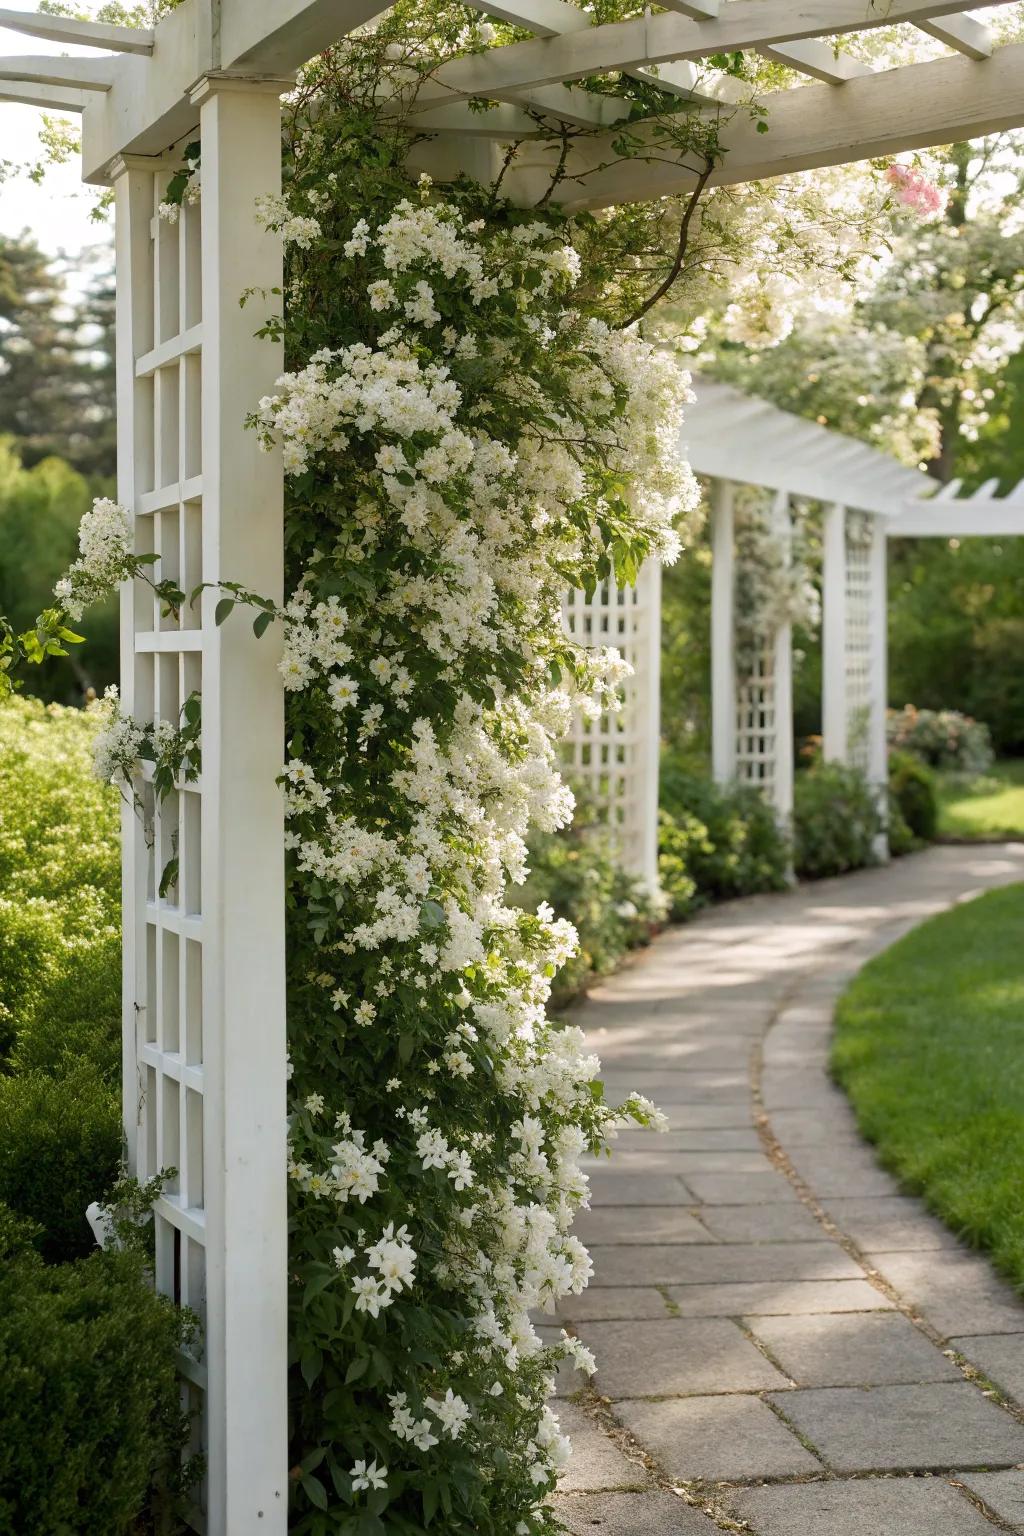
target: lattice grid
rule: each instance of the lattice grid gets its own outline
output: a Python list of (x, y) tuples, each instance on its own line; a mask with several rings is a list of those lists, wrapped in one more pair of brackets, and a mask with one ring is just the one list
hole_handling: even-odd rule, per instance
[(869, 732), (872, 701), (872, 588), (870, 519), (860, 514), (847, 512), (845, 528), (845, 620), (844, 653), (847, 744), (847, 762), (866, 773), (870, 763), (870, 743)]
[(774, 793), (777, 767), (776, 686), (774, 662), (774, 641), (766, 641), (748, 676), (737, 680), (735, 773), (737, 781), (755, 786), (772, 799)]
[(649, 752), (657, 750), (655, 722), (649, 720), (651, 626), (660, 626), (660, 607), (653, 594), (654, 572), (647, 567), (634, 587), (619, 588), (612, 579), (601, 584), (590, 599), (579, 589), (568, 594), (563, 604), (563, 622), (569, 635), (586, 647), (615, 646), (634, 670), (622, 687), (622, 707), (618, 712), (605, 711), (593, 722), (578, 715), (565, 745), (566, 771), (575, 783), (582, 785), (608, 828), (611, 841), (625, 867), (644, 874), (648, 816), (651, 811), (645, 791)]
[[(125, 990), (127, 1049), (134, 1043), (134, 1085), (126, 1081), (127, 1130), (130, 1156), (141, 1181), (174, 1167), (154, 1210), (157, 1288), (206, 1322), (206, 1255), (202, 854), (204, 810), (202, 781), (181, 782), (157, 804), (149, 783), (143, 789), (144, 815), (125, 828), (125, 889), (139, 899), (126, 902), (126, 923), (134, 926), (134, 995)], [(199, 204), (184, 208), (176, 225), (157, 214), (171, 173), (163, 171), (136, 179), (143, 207), (131, 209), (140, 225), (148, 214), (152, 261), (133, 271), (134, 444), (133, 467), (136, 550), (156, 553), (155, 579), (171, 578), (188, 593), (203, 579), (202, 420), (202, 214)], [(203, 689), (203, 640), (198, 603), (175, 614), (164, 614), (149, 588), (139, 581), (133, 596), (133, 662), (123, 684), (127, 706), (137, 720), (180, 723), (184, 700)], [(200, 1359), (181, 1359), (183, 1405), (193, 1416), (194, 1451), (205, 1450), (205, 1369)], [(162, 878), (172, 858), (178, 861), (177, 879), (160, 895)], [(202, 1521), (204, 1494), (200, 1492), (197, 1520)]]

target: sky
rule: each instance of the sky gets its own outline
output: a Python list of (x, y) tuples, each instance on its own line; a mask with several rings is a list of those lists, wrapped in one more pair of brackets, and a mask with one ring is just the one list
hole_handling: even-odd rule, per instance
[[(41, 247), (49, 253), (77, 254), (82, 248), (111, 242), (111, 225), (98, 225), (88, 217), (96, 199), (96, 189), (81, 186), (78, 157), (74, 155), (67, 165), (50, 167), (42, 185), (37, 186), (24, 176), (12, 177), (0, 182), (0, 235), (15, 236), (29, 229)], [(0, 159), (18, 163), (38, 159), (38, 136), (42, 114), (34, 109), (0, 100)], [(0, 27), (0, 51), (1, 55), (61, 53), (60, 47)], [(36, 0), (7, 0), (7, 9), (36, 11)], [(65, 50), (84, 57), (94, 50)]]

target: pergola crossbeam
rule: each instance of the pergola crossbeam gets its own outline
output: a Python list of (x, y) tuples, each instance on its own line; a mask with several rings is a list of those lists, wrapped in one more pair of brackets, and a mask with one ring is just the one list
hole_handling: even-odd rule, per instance
[(919, 29), (970, 58), (981, 60), (988, 58), (993, 53), (994, 41), (991, 31), (983, 24), (968, 14), (953, 15), (943, 18), (931, 18), (918, 23)]
[(0, 28), (4, 28), (46, 41), (111, 50), (116, 52), (149, 55), (153, 52), (154, 32), (147, 30), (81, 20), (69, 17), (13, 10), (0, 7)]
[(757, 51), (767, 58), (827, 84), (841, 84), (854, 77), (873, 72), (868, 64), (846, 53), (838, 52), (826, 43), (818, 40), (806, 40), (787, 44), (783, 46), (764, 44)]
[(38, 55), (15, 56), (0, 58), (0, 80), (61, 87), (68, 86), (83, 91), (109, 92), (115, 82), (118, 65), (115, 60)]
[(47, 110), (73, 112), (83, 112), (88, 98), (85, 91), (71, 87), (0, 80), (0, 100)]

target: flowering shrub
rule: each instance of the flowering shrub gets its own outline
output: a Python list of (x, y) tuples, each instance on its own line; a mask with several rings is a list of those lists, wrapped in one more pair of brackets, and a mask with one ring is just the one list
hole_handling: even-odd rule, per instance
[(795, 873), (802, 878), (813, 879), (836, 875), (873, 864), (877, 860), (873, 845), (883, 826), (874, 791), (861, 770), (838, 763), (818, 761), (795, 778), (793, 824)]
[(941, 212), (946, 206), (946, 197), (942, 190), (919, 168), (896, 162), (886, 169), (886, 179), (893, 189), (897, 204), (923, 217)]
[(901, 711), (889, 711), (887, 719), (887, 734), (890, 748), (912, 753), (931, 766), (972, 774), (985, 773), (991, 766), (994, 758), (988, 726), (955, 710), (939, 710), (919, 709), (907, 704)]

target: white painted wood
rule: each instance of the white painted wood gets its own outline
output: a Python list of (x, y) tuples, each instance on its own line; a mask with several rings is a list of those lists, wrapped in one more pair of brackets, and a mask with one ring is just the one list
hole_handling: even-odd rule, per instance
[(700, 21), (714, 18), (719, 15), (720, 5), (720, 0), (669, 0), (669, 9), (673, 10), (692, 19)]
[(44, 40), (73, 45), (82, 45), (119, 52), (146, 55), (152, 53), (154, 36), (153, 31), (81, 20), (71, 17), (16, 10), (4, 7), (0, 11), (0, 27)]
[(15, 55), (0, 58), (0, 80), (4, 80), (62, 87), (69, 86), (84, 91), (107, 92), (112, 88), (119, 65), (116, 60), (71, 57), (56, 55)]
[(911, 504), (886, 522), (887, 537), (919, 537), (948, 538), (1020, 536), (1024, 532), (1024, 500), (1011, 497), (979, 503), (969, 499), (949, 501), (937, 499), (918, 505)]
[[(209, 1426), (209, 1530), (214, 1533), (253, 1532), (282, 1536), (287, 1527), (286, 1069), (283, 803), (275, 782), (283, 757), (283, 696), (277, 668), (279, 641), (272, 630), (259, 642), (242, 615), (218, 629), (214, 621), (217, 593), (203, 595), (204, 794), (202, 903), (213, 932), (204, 947), (203, 989), (205, 1032), (209, 1041), (207, 1163)], [(255, 198), (280, 193), (280, 110), (276, 87), (214, 79), (196, 90), (203, 150), (202, 247), (203, 329), (202, 373), (203, 575), (207, 581), (230, 577), (279, 602), (283, 586), (283, 477), (279, 457), (262, 454), (244, 422), (254, 400), (270, 391), (283, 366), (282, 344), (254, 337), (258, 316), (238, 303), (243, 290), (272, 291), (282, 280), (282, 245), (256, 222)]]
[(0, 100), (44, 109), (77, 112), (84, 111), (88, 97), (83, 90), (72, 87), (18, 82), (0, 81)]
[(736, 686), (734, 632), (734, 591), (735, 569), (734, 536), (734, 488), (729, 480), (719, 479), (713, 483), (711, 513), (712, 567), (711, 624), (712, 773), (718, 783), (732, 782), (736, 770)]
[[(774, 805), (780, 825), (788, 831), (792, 825), (794, 778), (793, 678), (792, 673), (792, 626), (788, 623), (779, 627), (773, 639), (774, 651)], [(773, 527), (787, 554), (787, 560), (791, 558), (792, 522), (789, 492), (783, 489), (776, 493), (772, 510)]]
[(870, 586), (871, 618), (869, 626), (871, 645), (870, 676), (870, 710), (868, 728), (868, 777), (874, 788), (883, 822), (883, 830), (876, 839), (875, 854), (883, 862), (889, 858), (888, 827), (888, 751), (886, 721), (888, 694), (888, 664), (887, 539), (883, 520), (873, 518), (870, 556)]
[(220, 0), (220, 69), (238, 69), (265, 74), (285, 74), (295, 71), (325, 48), (389, 8), (379, 0)]
[[(764, 96), (769, 131), (763, 134), (741, 113), (722, 128), (723, 159), (712, 174), (711, 185), (732, 185), (1004, 131), (1024, 125), (1024, 43), (1001, 46), (983, 64), (963, 57), (944, 58), (851, 79), (841, 89), (817, 84)], [(652, 140), (652, 158), (616, 164), (610, 136), (597, 136), (574, 144), (566, 179), (556, 188), (552, 199), (567, 208), (597, 208), (625, 201), (638, 201), (692, 190), (696, 178), (691, 164), (672, 163)], [(527, 146), (504, 183), (511, 199), (526, 204), (540, 196), (549, 182), (554, 153), (549, 146)], [(636, 131), (641, 140), (645, 130), (640, 124)]]
[(636, 769), (639, 874), (650, 892), (659, 890), (659, 869), (658, 865), (660, 756), (661, 614), (662, 572), (660, 564), (654, 559), (647, 561), (640, 574), (638, 585), (638, 601), (642, 609), (639, 642), (644, 651), (638, 689), (639, 718), (637, 724), (639, 738)]
[(825, 761), (847, 761), (846, 616), (846, 511), (844, 506), (832, 502), (825, 508), (822, 533), (822, 750)]
[(872, 72), (870, 65), (846, 53), (838, 52), (827, 43), (813, 39), (778, 45), (761, 44), (757, 51), (766, 58), (827, 84), (841, 84), (852, 78)]
[(991, 56), (995, 42), (989, 28), (968, 13), (937, 19), (931, 18), (917, 23), (920, 30), (973, 59), (981, 60)]
[(530, 40), (449, 61), (440, 67), (418, 97), (423, 106), (435, 99), (487, 97), (520, 87), (579, 79), (589, 75), (686, 59), (697, 60), (718, 52), (730, 52), (820, 36), (861, 31), (899, 22), (924, 20), (928, 11), (937, 16), (963, 10), (963, 0), (949, 0), (949, 4), (925, 6), (918, 0), (886, 0), (885, 6), (865, 5), (865, 0), (809, 0), (796, 6), (789, 0), (731, 0), (718, 18), (699, 23), (669, 12), (595, 26), (568, 35)]

